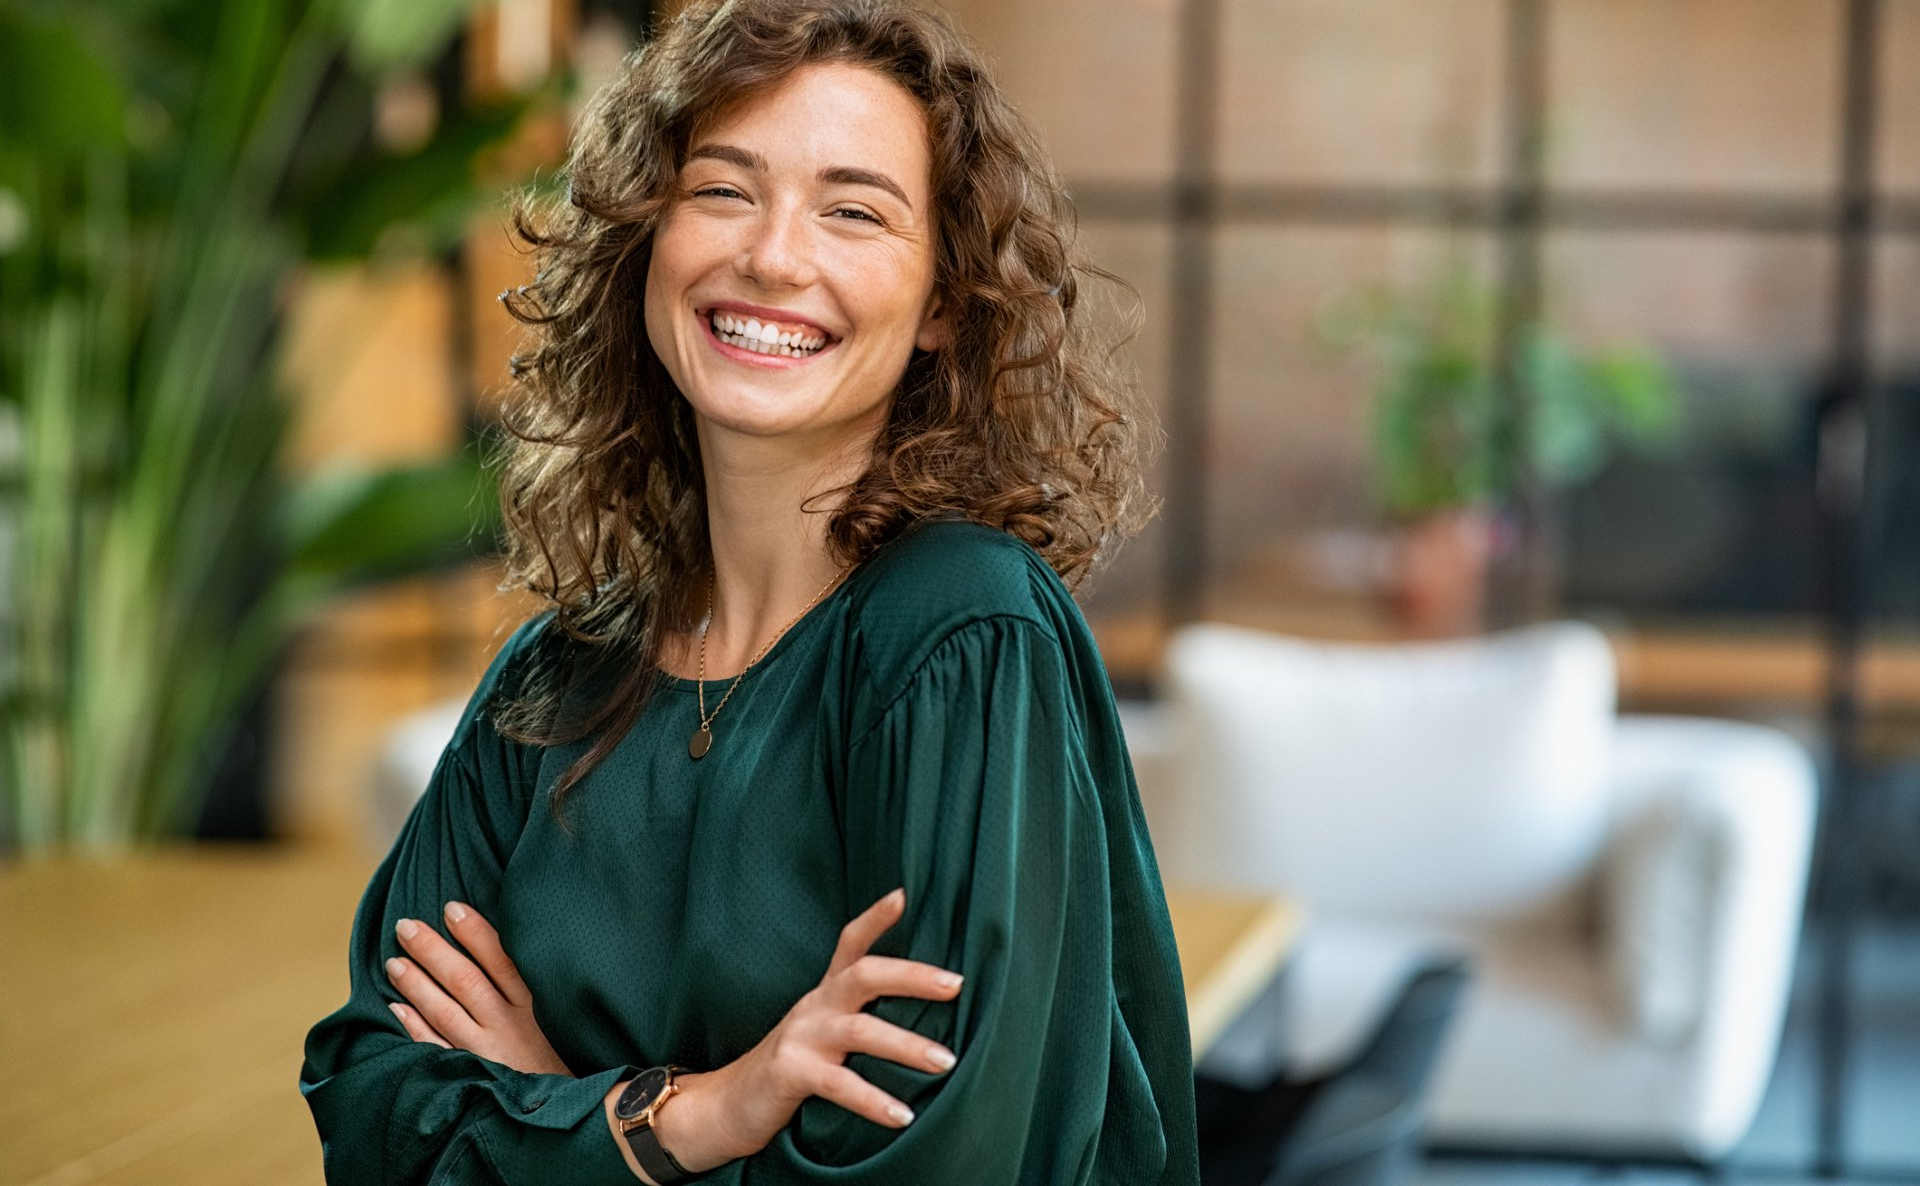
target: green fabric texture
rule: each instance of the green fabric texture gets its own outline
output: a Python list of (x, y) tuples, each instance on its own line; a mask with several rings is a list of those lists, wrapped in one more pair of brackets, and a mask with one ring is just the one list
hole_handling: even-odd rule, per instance
[[(547, 789), (585, 745), (544, 749), (507, 742), (488, 723), (487, 700), (561, 639), (540, 616), (517, 631), (484, 676), (417, 809), (360, 902), (350, 942), (351, 999), (310, 1031), (300, 1082), (324, 1141), (330, 1183), (633, 1183), (598, 1107), (610, 1084), (657, 1063), (712, 1069), (744, 1054), (823, 976), (842, 925), (897, 885), (907, 888), (906, 915), (872, 950), (961, 971), (968, 979), (955, 1002), (883, 998), (871, 1010), (954, 1049), (959, 1065), (941, 1076), (858, 1054), (848, 1064), (915, 1109), (907, 1129), (889, 1130), (815, 1097), (765, 1150), (710, 1174), (723, 1184), (1198, 1183), (1191, 1058), (1177, 951), (1107, 676), (1078, 606), (1038, 553), (1006, 532), (958, 520), (933, 520), (898, 536), (792, 627), (746, 675), (713, 726), (713, 751), (694, 762), (685, 748), (697, 721), (693, 681), (668, 677), (631, 732), (566, 802), (566, 829), (551, 812)], [(493, 920), (534, 994), (537, 1017), (559, 1054), (582, 1078), (521, 1074), (476, 1056), (409, 1041), (386, 1005), (400, 999), (382, 972), (403, 916), (441, 927), (443, 903), (459, 899)]]

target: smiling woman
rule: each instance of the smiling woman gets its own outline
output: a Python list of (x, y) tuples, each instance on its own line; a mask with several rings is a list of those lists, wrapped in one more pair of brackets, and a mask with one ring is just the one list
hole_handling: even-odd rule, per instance
[(510, 639), (476, 690), (421, 802), (364, 895), (350, 942), (351, 999), (310, 1033), (302, 1079), (334, 1182), (972, 1183), (1197, 1182), (1191, 1066), (1177, 952), (1104, 665), (1070, 592), (1139, 522), (1143, 426), (1078, 308), (1083, 262), (1060, 181), (966, 44), (941, 21), (890, 0), (730, 0), (689, 6), (597, 97), (576, 134), (566, 204), (522, 217), (541, 270), (507, 305), (532, 327), (502, 489), (514, 578), (551, 604)]
[[(864, 443), (881, 435), (892, 394), (914, 350), (933, 352), (944, 342), (946, 325), (936, 290), (931, 177), (925, 115), (917, 101), (892, 80), (863, 67), (834, 62), (803, 66), (768, 92), (697, 132), (679, 183), (685, 198), (670, 207), (655, 235), (644, 300), (647, 334), (703, 429), (763, 435), (794, 433)], [(736, 296), (745, 287), (782, 298), (778, 307), (741, 301)]]

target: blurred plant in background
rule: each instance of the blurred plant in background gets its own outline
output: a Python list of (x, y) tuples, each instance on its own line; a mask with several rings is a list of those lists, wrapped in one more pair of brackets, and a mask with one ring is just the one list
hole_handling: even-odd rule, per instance
[(1341, 348), (1369, 350), (1382, 364), (1373, 402), (1374, 472), (1381, 503), (1392, 516), (1406, 518), (1463, 505), (1499, 503), (1513, 498), (1526, 473), (1551, 489), (1576, 485), (1592, 479), (1618, 447), (1644, 452), (1671, 444), (1679, 430), (1680, 392), (1664, 360), (1652, 348), (1633, 342), (1584, 351), (1553, 324), (1536, 320), (1518, 333), (1512, 370), (1525, 408), (1525, 434), (1518, 437), (1502, 430), (1496, 340), (1499, 293), (1456, 257), (1438, 270), (1423, 288), (1407, 291), (1382, 286), (1355, 290), (1323, 305), (1316, 327), (1322, 340)]
[(1372, 402), (1373, 473), (1378, 496), (1399, 537), (1399, 578), (1391, 594), (1404, 626), (1417, 635), (1451, 635), (1480, 629), (1487, 561), (1496, 549), (1501, 515), (1525, 495), (1528, 482), (1545, 491), (1579, 485), (1593, 478), (1618, 449), (1648, 452), (1673, 444), (1680, 432), (1681, 393), (1666, 362), (1652, 348), (1635, 342), (1583, 350), (1556, 326), (1540, 318), (1517, 328), (1511, 349), (1512, 400), (1502, 399), (1498, 332), (1502, 294), (1479, 277), (1456, 248), (1422, 287), (1407, 290), (1378, 286), (1341, 292), (1321, 306), (1313, 330), (1323, 345), (1371, 354), (1381, 367)]
[[(427, 73), (454, 40), (470, 0), (125, 0), (87, 4), (0, 3), (0, 574), (2, 848), (110, 847), (189, 831), (234, 723), (307, 609), (346, 586), (452, 563), (491, 548), (497, 514), (473, 446), (440, 464), (290, 482), (277, 468), (290, 410), (278, 376), (282, 318), (305, 261), (358, 259), (401, 236), (418, 251), (450, 244), (482, 193), (475, 159), (510, 133), (532, 100), (475, 112)], [(415, 114), (397, 133), (375, 136), (376, 112), (397, 91)]]

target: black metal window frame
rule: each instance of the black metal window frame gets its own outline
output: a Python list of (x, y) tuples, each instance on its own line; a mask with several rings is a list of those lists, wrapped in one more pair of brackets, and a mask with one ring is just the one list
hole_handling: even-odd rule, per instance
[[(1158, 584), (1161, 617), (1171, 627), (1200, 616), (1209, 579), (1207, 453), (1211, 421), (1216, 232), (1226, 225), (1427, 225), (1492, 232), (1497, 245), (1501, 303), (1497, 357), (1507, 359), (1510, 335), (1537, 315), (1541, 300), (1541, 237), (1550, 229), (1824, 235), (1834, 247), (1835, 266), (1826, 354), (1822, 460), (1834, 470), (1820, 475), (1828, 675), (1825, 713), (1828, 747), (1812, 900), (1820, 904), (1819, 1091), (1814, 1172), (1825, 1178), (1849, 1173), (1845, 1127), (1850, 1048), (1853, 945), (1863, 890), (1846, 853), (1864, 815), (1861, 740), (1860, 665), (1870, 610), (1877, 508), (1870, 497), (1885, 457), (1888, 389), (1875, 381), (1872, 344), (1874, 242), (1881, 234), (1920, 235), (1920, 197), (1875, 193), (1874, 135), (1881, 113), (1879, 51), (1885, 27), (1884, 0), (1842, 0), (1840, 158), (1831, 194), (1591, 191), (1548, 185), (1542, 151), (1549, 100), (1547, 31), (1554, 0), (1505, 0), (1501, 113), (1505, 135), (1501, 179), (1491, 186), (1352, 185), (1227, 182), (1218, 177), (1218, 135), (1224, 0), (1182, 0), (1177, 11), (1175, 154), (1173, 179), (1165, 183), (1075, 183), (1072, 194), (1082, 220), (1171, 226), (1168, 386), (1182, 394), (1166, 408), (1165, 543)], [(1522, 611), (1550, 610), (1546, 493), (1523, 476), (1518, 507)], [(1509, 376), (1501, 378), (1511, 430), (1524, 429), (1525, 408)], [(1920, 1166), (1873, 1169), (1876, 1178), (1920, 1182)]]

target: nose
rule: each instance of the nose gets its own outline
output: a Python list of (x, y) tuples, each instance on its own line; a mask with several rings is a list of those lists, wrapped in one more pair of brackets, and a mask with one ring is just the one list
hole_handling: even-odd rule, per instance
[(750, 240), (745, 244), (740, 263), (741, 274), (763, 288), (774, 289), (804, 286), (812, 279), (813, 261), (805, 217), (798, 209), (772, 210), (756, 221)]

